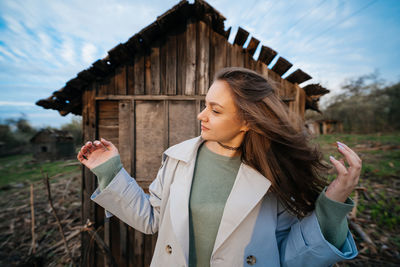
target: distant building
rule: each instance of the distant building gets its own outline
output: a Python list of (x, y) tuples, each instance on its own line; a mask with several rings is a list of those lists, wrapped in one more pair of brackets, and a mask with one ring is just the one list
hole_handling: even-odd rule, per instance
[(311, 134), (316, 135), (325, 134), (338, 133), (342, 133), (343, 131), (343, 125), (342, 121), (330, 119), (322, 119), (313, 121), (312, 120), (306, 121), (306, 126)]
[(35, 159), (40, 161), (47, 160), (54, 160), (72, 157), (75, 153), (73, 137), (66, 131), (54, 130), (44, 129), (39, 131), (36, 135), (32, 137), (30, 141), (32, 146), (32, 150)]

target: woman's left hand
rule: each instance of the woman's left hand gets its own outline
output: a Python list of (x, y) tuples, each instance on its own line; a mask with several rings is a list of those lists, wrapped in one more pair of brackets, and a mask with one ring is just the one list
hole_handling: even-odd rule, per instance
[(346, 145), (342, 143), (337, 142), (339, 152), (343, 154), (345, 158), (349, 165), (348, 170), (346, 167), (343, 160), (337, 160), (331, 156), (330, 160), (335, 167), (338, 173), (337, 177), (328, 187), (325, 193), (327, 197), (331, 199), (339, 202), (343, 202), (347, 199), (358, 183), (362, 165), (362, 161), (355, 152)]

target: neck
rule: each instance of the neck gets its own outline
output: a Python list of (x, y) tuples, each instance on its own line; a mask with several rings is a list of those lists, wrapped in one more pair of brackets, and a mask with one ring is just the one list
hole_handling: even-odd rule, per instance
[[(241, 155), (241, 149), (237, 150), (232, 150), (225, 148), (222, 146), (216, 141), (207, 140), (205, 143), (208, 149), (220, 155), (229, 157), (233, 157)], [(239, 147), (241, 144), (244, 138), (244, 136), (239, 136), (242, 138), (239, 138), (233, 142), (233, 140), (230, 142), (218, 141), (224, 145), (231, 147)]]
[(223, 156), (232, 157), (238, 156), (242, 153), (241, 152), (240, 150), (235, 150), (235, 151), (223, 148), (215, 141), (206, 141), (205, 144), (209, 150), (210, 150), (215, 153)]

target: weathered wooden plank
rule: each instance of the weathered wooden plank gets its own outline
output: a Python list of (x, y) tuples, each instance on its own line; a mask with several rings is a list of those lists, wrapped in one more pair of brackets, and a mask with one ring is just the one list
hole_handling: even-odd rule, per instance
[[(168, 38), (166, 45), (166, 52), (167, 50), (166, 61), (167, 70), (166, 77), (166, 87), (167, 85), (166, 91), (168, 95), (176, 95), (176, 88), (177, 66), (177, 39), (176, 35), (169, 35)], [(196, 40), (191, 40), (194, 41)]]
[(134, 258), (135, 266), (139, 266), (140, 267), (144, 266), (144, 234), (138, 231), (135, 231), (134, 242), (134, 249), (133, 254), (134, 252)]
[(196, 82), (197, 80), (198, 95), (206, 95), (209, 87), (209, 71), (210, 37), (210, 33), (211, 29), (205, 22), (199, 21), (197, 30), (198, 34), (198, 50), (197, 48), (198, 56), (197, 77)]
[(247, 53), (253, 57), (254, 54), (260, 42), (259, 40), (253, 37), (252, 37), (247, 47), (246, 48)]
[(132, 57), (128, 62), (126, 67), (127, 69), (127, 95), (135, 95), (134, 88), (135, 90), (134, 78), (135, 80), (134, 67), (134, 56), (132, 56)]
[(155, 45), (151, 47), (151, 53), (150, 57), (151, 67), (150, 71), (151, 73), (151, 87), (150, 94), (155, 95), (159, 95), (160, 93), (160, 47), (158, 42), (153, 44)]
[(180, 75), (177, 75), (177, 95), (183, 95), (185, 91), (186, 81), (186, 31), (183, 31), (177, 35), (177, 73)]
[(116, 94), (115, 79), (116, 78), (114, 73), (116, 72), (114, 70), (113, 73), (109, 75), (106, 79), (107, 83), (107, 94), (114, 94), (114, 95)]
[(307, 86), (303, 87), (303, 89), (308, 96), (321, 96), (326, 94), (330, 92), (329, 90), (323, 87), (319, 84), (308, 84)]
[(152, 235), (144, 235), (144, 255), (143, 266), (150, 266), (151, 260), (153, 255), (152, 244)]
[(116, 101), (100, 101), (98, 102), (99, 108), (99, 116), (98, 120), (99, 128), (104, 129), (105, 126), (110, 127), (115, 126), (113, 127), (118, 127), (118, 102)]
[(263, 68), (264, 66), (262, 62), (258, 61), (256, 61), (255, 66), (255, 71), (260, 74), (263, 75)]
[(115, 118), (102, 118), (98, 120), (99, 126), (99, 128), (106, 129), (104, 128), (113, 129), (117, 129), (118, 125), (117, 119)]
[[(110, 224), (110, 218), (105, 218), (104, 214), (104, 208), (103, 210), (104, 225), (103, 236), (104, 242), (107, 246), (109, 248), (111, 247)], [(109, 263), (108, 265), (109, 260), (109, 256), (107, 255), (103, 255), (103, 258), (104, 264), (98, 265), (99, 266), (104, 266), (109, 267)]]
[(166, 63), (167, 55), (167, 49), (166, 42), (164, 39), (162, 42), (161, 40), (160, 53), (160, 90), (162, 95), (166, 94), (167, 83), (167, 79), (166, 77), (168, 73), (167, 66), (167, 61)]
[(119, 139), (121, 143), (119, 151), (122, 163), (127, 172), (131, 173), (132, 165), (132, 150), (134, 143), (132, 137), (134, 133), (134, 119), (133, 114), (132, 101), (126, 100), (128, 101), (120, 101), (119, 104), (118, 122), (119, 126)]
[[(93, 141), (96, 137), (96, 103), (94, 100), (95, 90), (85, 90), (82, 95), (82, 120), (83, 142), (84, 143), (90, 140)], [(96, 180), (94, 175), (88, 168), (84, 167), (82, 169), (82, 222), (86, 222), (87, 219), (95, 223), (95, 204), (90, 198), (91, 193), (94, 192), (96, 185)], [(86, 232), (82, 232), (81, 238), (82, 250), (83, 255), (88, 255), (85, 257), (81, 259), (96, 264), (95, 247), (90, 245), (90, 237)], [(82, 264), (86, 264), (83, 261)]]
[(164, 149), (164, 139), (163, 141), (164, 132), (167, 128), (166, 122), (164, 119), (164, 105), (163, 101), (136, 101), (135, 106), (136, 136), (135, 145), (136, 143), (136, 157), (135, 161), (136, 171), (136, 178), (137, 180), (141, 178), (151, 181), (155, 178), (160, 165), (160, 158)]
[(195, 77), (196, 79), (196, 23), (191, 22), (187, 24), (185, 42), (186, 40), (186, 61), (185, 59), (186, 64), (185, 68), (186, 72), (185, 78), (185, 82), (184, 95), (194, 95), (196, 90)]
[[(165, 126), (166, 127), (164, 131), (163, 140), (163, 147), (165, 151), (169, 146), (169, 134), (170, 134), (169, 130), (170, 124), (168, 123), (166, 123)], [(169, 118), (169, 102), (168, 100), (164, 100), (163, 102), (163, 106), (164, 122), (168, 122)]]
[[(293, 88), (292, 90), (294, 91), (292, 99), (294, 100), (290, 102), (289, 103), (289, 108), (291, 112), (300, 116), (300, 113), (302, 109), (299, 104), (300, 99), (301, 95), (300, 89), (303, 90), (297, 85), (296, 87), (296, 84), (293, 84)], [(295, 117), (294, 115), (291, 116)]]
[(215, 32), (211, 31), (210, 38), (211, 43), (210, 46), (210, 77), (214, 77), (217, 72), (226, 66), (227, 66), (227, 43), (224, 37), (221, 35)]
[[(135, 163), (136, 153), (136, 148), (135, 139), (136, 141), (135, 132), (135, 122), (136, 124), (135, 117), (135, 100), (129, 100), (130, 105), (129, 107), (130, 111), (126, 110), (127, 117), (130, 117), (129, 121), (130, 125), (128, 131), (129, 137), (125, 137), (130, 141), (129, 150), (130, 150), (129, 154), (130, 160), (130, 164), (128, 159), (126, 159), (127, 166), (130, 165), (130, 173), (132, 177), (136, 178), (136, 167)], [(138, 266), (135, 261), (136, 260), (134, 255), (136, 241), (135, 243), (135, 229), (128, 227), (127, 247), (128, 255), (128, 266), (131, 267)]]
[(254, 70), (255, 70), (256, 66), (256, 61), (254, 61), (251, 55), (250, 55), (246, 52), (243, 53), (244, 61), (244, 67), (247, 68)]
[(99, 112), (98, 117), (98, 128), (99, 136), (108, 140), (118, 147), (119, 141), (118, 137), (119, 133), (118, 113), (119, 113), (118, 101), (98, 101), (98, 108)]
[(170, 101), (169, 106), (169, 114), (174, 114), (169, 116), (169, 146), (171, 146), (196, 136), (196, 130), (198, 122), (197, 118), (196, 103), (195, 101)]
[(292, 83), (295, 83), (300, 84), (312, 78), (312, 77), (308, 75), (308, 74), (304, 72), (300, 69), (298, 69), (292, 73), (287, 77), (286, 76), (286, 80)]
[(134, 94), (137, 95), (141, 95), (145, 94), (144, 89), (145, 88), (144, 81), (144, 72), (145, 68), (144, 63), (144, 55), (137, 55), (139, 56), (135, 56), (134, 67)]
[[(121, 162), (126, 170), (131, 173), (132, 166), (133, 148), (132, 150), (134, 141), (133, 137), (134, 131), (134, 120), (133, 114), (132, 101), (127, 100), (125, 101), (119, 101), (119, 112), (118, 116), (119, 126), (119, 139), (120, 143), (119, 147), (119, 151), (121, 159)], [(120, 234), (120, 250), (119, 257), (123, 258), (122, 262), (120, 266), (124, 266), (128, 264), (128, 226), (120, 220), (119, 230), (120, 229), (119, 236)]]
[(282, 92), (281, 80), (282, 80), (280, 76), (274, 72), (269, 69), (268, 70), (268, 80), (274, 85), (277, 90), (277, 91), (278, 96), (283, 96), (284, 94), (283, 90)]
[(296, 84), (295, 85), (296, 89), (297, 87), (298, 93), (298, 98), (296, 99), (298, 106), (299, 110), (298, 113), (300, 117), (304, 120), (306, 101), (306, 94), (304, 90)]
[(108, 87), (108, 83), (105, 81), (103, 80), (98, 82), (98, 86), (97, 95), (99, 96), (108, 95), (107, 91)]
[(127, 93), (127, 85), (126, 74), (127, 76), (126, 70), (126, 66), (124, 65), (115, 69), (115, 80), (114, 78), (115, 86), (114, 84), (115, 90), (115, 94), (122, 95), (126, 95)]
[(152, 89), (152, 85), (151, 66), (151, 60), (150, 51), (148, 51), (144, 56), (144, 62), (145, 66), (144, 73), (145, 78), (144, 79), (144, 91), (147, 95), (151, 94)]
[(268, 66), (275, 57), (277, 54), (277, 52), (272, 49), (268, 47), (263, 45), (261, 49), (261, 51), (258, 58), (258, 61), (260, 61), (264, 63)]
[(115, 260), (118, 266), (124, 266), (125, 260), (123, 257), (120, 257), (120, 249), (121, 251), (120, 242), (120, 220), (116, 217), (114, 216), (110, 218), (110, 223), (109, 221), (110, 227), (110, 240), (111, 244), (110, 245), (111, 253)]
[(152, 252), (154, 253), (155, 248), (158, 236), (158, 233), (154, 233), (156, 234), (152, 235)]
[(229, 64), (233, 67), (244, 67), (244, 49), (240, 46), (235, 44), (229, 49), (231, 49), (230, 53), (231, 57), (230, 60), (231, 64)]
[(140, 266), (135, 263), (134, 251), (135, 247), (135, 229), (131, 227), (128, 227), (128, 262), (127, 266), (129, 267), (133, 267)]
[[(267, 65), (265, 63), (261, 62), (260, 61), (261, 65), (261, 72), (259, 72), (263, 75), (264, 79), (265, 77), (268, 81), (269, 77), (269, 71), (271, 70), (269, 70)], [(258, 60), (257, 62), (259, 62)]]
[(249, 32), (248, 32), (239, 26), (238, 29), (237, 33), (234, 40), (234, 44), (236, 44), (242, 47), (246, 41), (249, 35)]
[(275, 72), (280, 76), (281, 76), (285, 73), (291, 68), (293, 64), (288, 61), (282, 57), (279, 57), (277, 61), (274, 65), (271, 70)]

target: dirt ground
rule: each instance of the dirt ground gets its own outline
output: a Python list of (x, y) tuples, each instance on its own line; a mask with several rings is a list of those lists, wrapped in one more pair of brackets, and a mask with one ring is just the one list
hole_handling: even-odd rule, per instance
[[(33, 182), (33, 206), (31, 202), (31, 195), (30, 184), (19, 184), (4, 188), (0, 192), (0, 266), (69, 266), (72, 262), (71, 257), (78, 266), (81, 258), (80, 235), (82, 230), (81, 213), (81, 175), (80, 166), (76, 164), (76, 168), (73, 172), (59, 174), (50, 178), (53, 204), (59, 218), (70, 252), (67, 253), (59, 230), (59, 226), (49, 203), (46, 187), (43, 180)], [(334, 266), (400, 266), (400, 204), (400, 174), (383, 176), (372, 169), (361, 176), (359, 187), (353, 197), (357, 207), (349, 216), (350, 228), (356, 241), (359, 252), (359, 256), (355, 259), (339, 263)], [(364, 146), (360, 145), (356, 149), (365, 164), (377, 157), (369, 151), (381, 149), (373, 145)], [(34, 222), (35, 244), (32, 243), (32, 206), (34, 210)], [(399, 151), (399, 146), (393, 146), (385, 149)], [(75, 163), (66, 161), (66, 165)]]
[[(29, 184), (17, 184), (3, 189), (0, 193), (0, 266), (68, 266), (72, 261), (66, 252), (62, 236), (48, 199), (47, 190), (43, 179), (32, 183), (33, 187), (33, 205), (31, 205), (31, 188)], [(70, 254), (74, 261), (79, 263), (80, 256), (81, 208), (81, 181), (80, 183), (81, 173), (80, 168), (77, 164), (75, 171), (50, 177), (50, 184), (52, 201), (61, 225), (70, 250)], [(34, 218), (35, 246), (32, 242), (32, 206), (34, 211)], [(68, 162), (65, 164), (72, 164)]]

